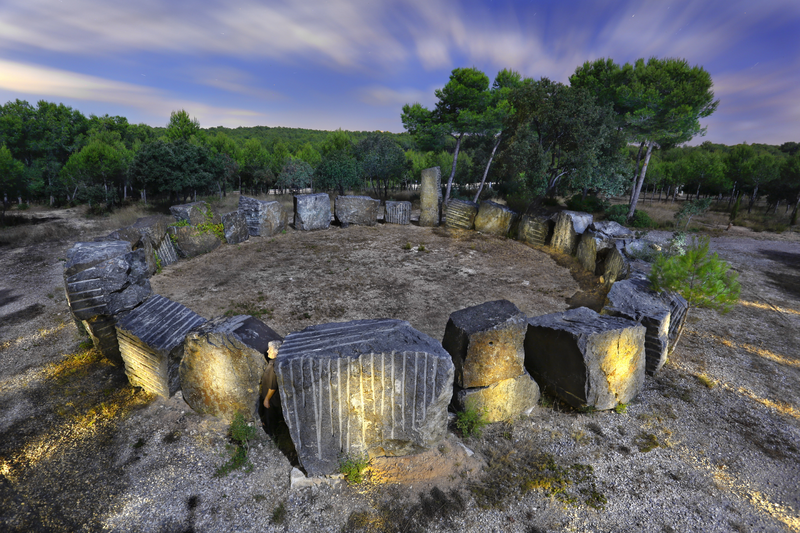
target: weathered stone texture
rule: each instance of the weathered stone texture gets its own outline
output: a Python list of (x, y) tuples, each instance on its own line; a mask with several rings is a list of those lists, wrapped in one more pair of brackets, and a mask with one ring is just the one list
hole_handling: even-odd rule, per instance
[(464, 389), (456, 388), (453, 400), (456, 410), (476, 409), (482, 412), (483, 419), (489, 423), (515, 419), (521, 415), (527, 415), (531, 413), (538, 403), (540, 396), (539, 386), (524, 369), (522, 374), (514, 378), (505, 379), (486, 387)]
[(410, 224), (411, 210), (411, 202), (405, 201), (387, 201), (385, 203), (385, 209), (384, 220), (386, 223), (406, 225)]
[(123, 367), (124, 363), (121, 356), (115, 329), (116, 323), (115, 317), (100, 315), (81, 322), (93, 342), (95, 348), (103, 354), (103, 356), (116, 366)]
[(624, 226), (614, 221), (594, 221), (588, 226), (599, 236), (614, 239), (629, 238), (633, 237), (632, 232)]
[(351, 225), (360, 225), (373, 226), (377, 224), (377, 216), (380, 205), (380, 201), (367, 196), (340, 195), (336, 197), (334, 202), (335, 206), (334, 210), (335, 218), (340, 224), (342, 228)]
[(468, 230), (474, 229), (475, 225), (475, 221), (478, 211), (478, 204), (470, 201), (466, 201), (455, 199), (450, 199), (446, 205), (446, 210), (445, 223), (447, 227)]
[(263, 201), (255, 198), (244, 196), (240, 196), (238, 206), (238, 210), (245, 218), (250, 236), (271, 236), (281, 232), (286, 228), (288, 220), (288, 214), (281, 204), (276, 201)]
[(104, 240), (97, 242), (79, 242), (74, 244), (67, 252), (67, 260), (64, 266), (64, 274), (65, 278), (92, 267), (111, 258), (128, 253), (132, 250), (130, 243), (123, 241), (108, 241)]
[(276, 366), (283, 413), (302, 466), (310, 476), (331, 474), (337, 470), (341, 455), (367, 454), (371, 456), (409, 454), (429, 448), (445, 437), (447, 426), (447, 408), (453, 392), (453, 365), (450, 355), (432, 338), (414, 329), (405, 320), (379, 319), (313, 326), (287, 336), (278, 353)]
[(246, 218), (239, 210), (226, 213), (221, 215), (224, 234), (227, 244), (237, 244), (248, 240), (250, 235), (249, 229)]
[(527, 329), (527, 317), (512, 303), (506, 300), (498, 300), (471, 307), (452, 313), (446, 326), (442, 346), (451, 355), (455, 368), (455, 381), (461, 388), (484, 387), (506, 379), (515, 378), (523, 372), (525, 355), (524, 348), (524, 341)]
[(541, 216), (535, 217), (523, 215), (520, 221), (517, 233), (517, 239), (522, 242), (528, 244), (543, 246), (547, 244), (553, 229), (554, 223), (546, 217)]
[(186, 258), (190, 258), (210, 252), (220, 246), (222, 242), (213, 232), (201, 230), (193, 226), (169, 226), (169, 233), (180, 256)]
[(440, 167), (434, 167), (422, 170), (421, 175), (420, 200), (420, 207), (421, 211), (419, 225), (425, 227), (430, 227), (439, 226), (441, 219), (441, 205), (442, 201), (441, 182), (441, 174)]
[(591, 214), (571, 211), (561, 211), (556, 215), (551, 246), (560, 251), (574, 256), (577, 247), (579, 237), (591, 223), (593, 218)]
[(307, 231), (322, 229), (329, 229), (331, 221), (331, 209), (329, 196), (325, 193), (318, 194), (294, 195), (294, 202), (295, 213), (294, 218), (295, 229)]
[(162, 267), (178, 262), (178, 256), (170, 237), (165, 237), (154, 251), (158, 258)]
[(254, 417), (258, 411), (261, 378), (267, 363), (264, 352), (252, 346), (253, 332), (256, 341), (281, 340), (278, 335), (262, 322), (245, 315), (230, 318), (222, 317), (208, 322), (189, 332), (186, 337), (183, 357), (179, 366), (181, 388), (184, 400), (194, 411), (230, 420), (238, 412), (243, 412), (249, 417)]
[(628, 277), (630, 270), (630, 266), (627, 260), (616, 246), (603, 251), (601, 258), (601, 263), (598, 267), (598, 274), (600, 275), (605, 286), (610, 286), (617, 281)]
[(474, 222), (475, 226), (475, 230), (483, 233), (500, 236), (507, 236), (514, 220), (516, 213), (506, 206), (490, 201), (483, 201), (480, 206)]
[(220, 220), (214, 220), (214, 215), (207, 203), (203, 201), (170, 206), (170, 212), (177, 222), (184, 221), (194, 226), (209, 222), (218, 223)]
[(149, 392), (168, 398), (179, 389), (179, 364), (183, 356), (185, 336), (193, 329), (207, 321), (184, 306), (159, 295), (153, 295), (138, 307), (117, 317), (116, 328), (120, 351), (125, 364), (125, 370), (131, 384), (143, 388)]
[(620, 403), (628, 403), (640, 391), (645, 379), (645, 357), (644, 350), (645, 328), (628, 319), (600, 315), (587, 308), (579, 308), (563, 312), (531, 318), (528, 322), (528, 329), (525, 341), (525, 367), (542, 388), (548, 390), (576, 408), (588, 406), (601, 410), (613, 408)]
[(576, 251), (576, 258), (584, 269), (594, 274), (596, 269), (597, 241), (595, 234), (591, 230), (587, 230), (580, 236), (578, 245)]

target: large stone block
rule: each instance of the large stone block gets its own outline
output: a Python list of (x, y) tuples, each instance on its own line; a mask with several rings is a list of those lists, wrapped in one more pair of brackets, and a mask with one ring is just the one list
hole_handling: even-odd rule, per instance
[(107, 359), (116, 366), (123, 367), (124, 365), (120, 352), (115, 328), (116, 324), (116, 318), (111, 316), (100, 315), (81, 322), (92, 341), (96, 349)]
[(633, 233), (626, 227), (614, 221), (594, 221), (589, 226), (598, 236), (610, 239), (620, 239), (633, 237)]
[(110, 240), (112, 241), (103, 240), (96, 242), (79, 242), (74, 244), (66, 254), (66, 261), (64, 267), (64, 276), (65, 278), (92, 267), (111, 258), (128, 253), (132, 250), (130, 243), (126, 241)]
[(421, 211), (419, 225), (425, 227), (430, 227), (439, 226), (441, 219), (441, 205), (442, 201), (441, 182), (441, 174), (440, 167), (434, 167), (422, 170), (421, 175), (420, 200), (420, 207)]
[(406, 225), (410, 224), (411, 209), (412, 205), (411, 202), (405, 201), (387, 201), (385, 203), (385, 211), (384, 220), (386, 223)]
[(117, 317), (116, 329), (120, 352), (125, 365), (125, 371), (132, 385), (141, 387), (150, 392), (168, 398), (179, 390), (179, 365), (184, 353), (184, 341), (187, 334), (193, 329), (207, 321), (184, 306), (159, 295), (153, 295), (138, 307)]
[(281, 232), (286, 228), (288, 220), (288, 215), (286, 211), (280, 203), (276, 201), (264, 201), (245, 196), (240, 196), (238, 207), (238, 211), (245, 217), (250, 236), (271, 236)]
[(359, 225), (373, 226), (377, 224), (377, 216), (380, 205), (380, 201), (367, 196), (353, 196), (341, 195), (336, 197), (334, 202), (335, 206), (334, 212), (336, 220), (340, 223), (343, 228), (349, 226), (350, 224)]
[(474, 229), (475, 223), (475, 218), (478, 212), (478, 204), (473, 202), (455, 199), (450, 199), (445, 206), (445, 223), (447, 227), (468, 230)]
[(318, 194), (294, 195), (294, 219), (295, 229), (307, 231), (322, 229), (329, 229), (331, 221), (331, 209), (329, 196), (325, 193)]
[(172, 240), (169, 236), (164, 237), (158, 246), (154, 251), (156, 258), (156, 262), (162, 266), (167, 266), (177, 262), (178, 260), (178, 255), (173, 245)]
[(542, 216), (535, 216), (522, 215), (517, 232), (517, 239), (522, 242), (528, 244), (542, 246), (548, 244), (554, 225), (553, 221), (546, 217)]
[(574, 255), (578, 245), (579, 236), (583, 233), (592, 222), (593, 218), (591, 214), (571, 211), (561, 211), (556, 215), (551, 246), (560, 251), (567, 254)]
[(575, 254), (576, 258), (584, 269), (594, 274), (596, 270), (597, 246), (597, 239), (595, 233), (587, 229), (579, 238), (579, 242)]
[(512, 303), (506, 300), (498, 300), (471, 307), (452, 313), (446, 326), (442, 346), (452, 357), (455, 367), (455, 381), (461, 388), (484, 387), (506, 379), (515, 378), (523, 372), (524, 364), (524, 341), (527, 329), (527, 317)]
[(404, 455), (428, 449), (445, 437), (447, 428), (447, 408), (453, 392), (453, 364), (450, 356), (437, 341), (414, 329), (405, 320), (379, 319), (313, 326), (287, 336), (278, 353), (276, 368), (283, 413), (302, 466), (310, 476), (331, 474), (337, 470), (340, 456), (366, 454), (371, 456)]
[(170, 207), (170, 212), (177, 222), (185, 222), (194, 226), (201, 224), (210, 222), (215, 223), (219, 222), (218, 217), (215, 217), (211, 209), (205, 201), (200, 201), (186, 204), (175, 205)]
[(189, 332), (186, 337), (183, 357), (179, 368), (181, 388), (184, 400), (194, 411), (230, 420), (239, 411), (253, 418), (258, 412), (261, 377), (267, 365), (264, 352), (253, 346), (253, 339), (258, 347), (272, 340), (281, 341), (281, 337), (262, 322), (244, 314), (230, 318), (222, 317), (208, 322)]
[(250, 233), (246, 218), (239, 210), (226, 213), (221, 215), (224, 236), (228, 244), (237, 244), (245, 241), (249, 239)]
[(578, 308), (564, 312), (530, 318), (525, 343), (525, 367), (542, 388), (557, 396), (576, 408), (591, 407), (599, 410), (610, 409), (621, 403), (628, 403), (640, 391), (645, 379), (645, 357), (644, 350), (645, 328), (628, 319), (600, 315), (587, 308)]
[(598, 255), (600, 260), (596, 273), (602, 277), (602, 281), (605, 286), (609, 287), (618, 280), (626, 279), (630, 271), (630, 264), (617, 247), (615, 247), (604, 250)]
[(190, 258), (207, 253), (219, 247), (222, 243), (221, 239), (212, 231), (202, 230), (194, 226), (170, 226), (169, 231), (170, 237), (181, 257)]
[(614, 282), (608, 294), (602, 314), (626, 318), (638, 322), (646, 328), (645, 344), (646, 364), (646, 372), (651, 375), (655, 374), (662, 367), (666, 360), (668, 352), (671, 315), (670, 307), (655, 292), (650, 289), (649, 283), (646, 279), (636, 278)]
[(539, 386), (524, 369), (522, 374), (514, 378), (505, 379), (486, 387), (464, 389), (456, 388), (453, 400), (456, 410), (476, 409), (480, 411), (484, 420), (489, 423), (515, 419), (520, 416), (530, 414), (538, 403), (540, 395)]
[(480, 206), (474, 222), (476, 231), (499, 236), (507, 236), (511, 228), (516, 213), (506, 206), (490, 201), (483, 201)]

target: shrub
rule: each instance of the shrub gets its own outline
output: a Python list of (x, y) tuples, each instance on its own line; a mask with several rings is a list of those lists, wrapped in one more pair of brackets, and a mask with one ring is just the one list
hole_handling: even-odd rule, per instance
[(357, 484), (363, 482), (363, 471), (367, 468), (369, 459), (367, 455), (349, 455), (343, 457), (340, 459), (339, 472), (343, 474), (348, 483)]
[(488, 424), (483, 417), (484, 411), (470, 406), (467, 406), (465, 410), (457, 413), (456, 426), (465, 438), (473, 436), (480, 437), (482, 433), (482, 429)]
[(629, 208), (629, 206), (623, 204), (619, 204), (611, 207), (605, 211), (606, 219), (609, 220), (614, 221), (627, 226), (641, 228), (654, 228), (658, 225), (646, 212), (638, 210), (634, 210), (634, 217), (630, 220), (626, 219)]
[(227, 450), (230, 454), (230, 458), (222, 465), (217, 468), (213, 477), (222, 477), (238, 469), (244, 469), (246, 473), (252, 471), (253, 465), (249, 461), (247, 457), (249, 449), (249, 441), (256, 437), (256, 428), (247, 422), (244, 413), (236, 413), (231, 423), (229, 430), (229, 436), (235, 445), (228, 445)]
[(593, 195), (587, 195), (584, 199), (582, 194), (576, 194), (569, 199), (566, 203), (567, 207), (572, 210), (594, 213), (604, 212), (609, 209), (610, 205), (607, 201), (601, 199)]

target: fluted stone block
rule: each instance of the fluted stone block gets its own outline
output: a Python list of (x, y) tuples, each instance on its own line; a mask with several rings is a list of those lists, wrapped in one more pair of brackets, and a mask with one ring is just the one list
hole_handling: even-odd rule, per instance
[(680, 339), (683, 324), (686, 319), (689, 306), (687, 300), (677, 293), (670, 291), (664, 291), (658, 296), (670, 309), (671, 316), (668, 334), (668, 354), (672, 353)]
[(220, 246), (222, 242), (216, 234), (210, 231), (205, 231), (193, 226), (170, 226), (169, 231), (170, 237), (173, 241), (179, 255), (184, 258), (190, 258), (210, 252)]
[(203, 318), (184, 306), (159, 295), (154, 294), (138, 307), (117, 317), (116, 329), (120, 352), (125, 365), (125, 371), (131, 384), (142, 388), (149, 392), (168, 398), (178, 391), (180, 385), (179, 365), (184, 353), (184, 343), (186, 336), (190, 331), (206, 322)]
[(237, 244), (248, 240), (250, 235), (249, 228), (245, 217), (239, 210), (226, 213), (221, 215), (224, 236), (228, 244)]
[(421, 175), (420, 200), (420, 207), (421, 211), (419, 225), (425, 227), (432, 227), (439, 226), (441, 219), (441, 205), (442, 201), (441, 182), (441, 174), (440, 167), (434, 167), (422, 170)]
[(538, 385), (524, 369), (522, 374), (514, 378), (505, 379), (486, 387), (464, 389), (456, 388), (453, 399), (454, 406), (457, 411), (463, 411), (469, 409), (475, 409), (481, 412), (484, 420), (489, 423), (507, 420), (513, 420), (523, 415), (528, 415), (535, 409), (540, 397), (540, 391)]
[(480, 204), (478, 212), (475, 218), (475, 230), (484, 233), (500, 236), (507, 236), (511, 228), (516, 213), (506, 206), (490, 201), (485, 201)]
[(589, 309), (583, 307), (559, 313), (530, 318), (525, 343), (525, 367), (542, 388), (557, 396), (576, 408), (591, 407), (600, 410), (611, 409), (621, 403), (627, 403), (635, 397), (641, 389), (645, 378), (645, 327), (627, 319), (601, 315)]
[(343, 228), (349, 226), (350, 224), (357, 225), (373, 226), (377, 224), (377, 216), (380, 205), (380, 201), (367, 196), (340, 195), (336, 197), (334, 202), (335, 206), (334, 210), (335, 218)]
[(288, 214), (281, 204), (276, 201), (264, 201), (254, 198), (240, 195), (238, 207), (238, 211), (245, 217), (250, 236), (271, 236), (281, 232), (286, 228), (288, 221)]
[(587, 213), (568, 211), (561, 211), (556, 215), (551, 246), (556, 249), (562, 252), (570, 255), (574, 255), (578, 245), (579, 237), (587, 228), (592, 222), (592, 215)]
[(170, 207), (170, 212), (178, 223), (184, 221), (194, 226), (201, 224), (210, 222), (215, 223), (219, 222), (217, 215), (216, 219), (211, 209), (205, 201), (200, 201), (186, 204), (175, 205)]
[(609, 287), (618, 280), (626, 279), (630, 271), (630, 264), (617, 247), (614, 247), (603, 251), (597, 273), (602, 277), (602, 281), (605, 286)]
[(455, 370), (455, 381), (460, 388), (485, 387), (506, 379), (515, 378), (524, 371), (524, 341), (527, 329), (527, 317), (512, 303), (506, 300), (498, 300), (471, 307), (452, 313), (446, 326), (442, 346), (452, 357)]
[(596, 270), (597, 248), (597, 239), (595, 233), (588, 229), (579, 237), (579, 241), (575, 255), (577, 260), (585, 270), (594, 274)]
[(331, 218), (331, 209), (329, 196), (325, 193), (318, 194), (294, 195), (294, 219), (295, 229), (307, 231), (313, 230), (326, 229), (330, 228)]
[(646, 328), (645, 343), (646, 365), (646, 372), (650, 375), (655, 374), (665, 364), (668, 352), (671, 315), (670, 306), (662, 300), (659, 295), (650, 289), (650, 284), (646, 279), (636, 278), (614, 282), (608, 294), (602, 314), (626, 318), (639, 323)]
[(471, 230), (475, 228), (475, 221), (478, 211), (478, 205), (474, 202), (455, 199), (450, 199), (446, 206), (446, 213), (445, 222), (447, 227), (467, 230)]
[(546, 217), (540, 216), (535, 216), (522, 215), (517, 232), (517, 240), (527, 244), (542, 246), (547, 244), (553, 229), (554, 223)]
[(436, 340), (412, 328), (405, 320), (379, 319), (313, 326), (287, 336), (278, 353), (276, 368), (284, 417), (302, 465), (310, 476), (326, 475), (337, 471), (340, 457), (367, 454), (371, 456), (404, 455), (428, 449), (445, 437), (447, 429), (447, 408), (453, 392), (453, 364), (449, 355)]
[[(243, 412), (249, 417), (254, 417), (258, 411), (261, 378), (266, 367), (265, 352), (270, 341), (281, 341), (281, 337), (262, 322), (247, 315), (241, 315), (230, 318), (222, 317), (208, 322), (189, 332), (186, 337), (183, 357), (179, 366), (181, 388), (184, 400), (194, 411), (230, 420), (238, 412)], [(265, 350), (258, 349), (265, 344)]]
[(385, 203), (385, 211), (384, 220), (386, 223), (406, 225), (410, 224), (411, 210), (412, 205), (411, 202), (405, 201), (387, 201)]
[(160, 262), (162, 267), (170, 265), (178, 261), (178, 256), (171, 239), (167, 235), (161, 242), (155, 250), (155, 254), (157, 254), (158, 261)]

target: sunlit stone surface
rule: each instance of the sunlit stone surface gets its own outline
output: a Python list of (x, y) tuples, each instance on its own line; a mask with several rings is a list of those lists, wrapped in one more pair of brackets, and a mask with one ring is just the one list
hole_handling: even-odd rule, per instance
[(446, 213), (445, 222), (447, 227), (468, 230), (474, 229), (475, 223), (475, 218), (478, 212), (478, 204), (473, 202), (455, 199), (450, 199), (446, 206)]
[(419, 225), (425, 227), (430, 227), (439, 226), (441, 218), (441, 205), (442, 201), (441, 182), (441, 174), (440, 167), (434, 167), (422, 170), (421, 175), (420, 200), (420, 207), (421, 211), (420, 216)]
[(331, 219), (331, 214), (330, 197), (325, 193), (317, 193), (319, 194), (294, 195), (294, 219), (295, 229), (306, 231), (322, 229), (326, 229), (330, 227)]
[(181, 257), (190, 258), (210, 252), (220, 246), (223, 242), (212, 231), (203, 231), (194, 226), (170, 226), (169, 233), (174, 240), (176, 249)]
[(486, 387), (464, 389), (456, 388), (453, 400), (455, 408), (459, 411), (463, 411), (468, 408), (480, 410), (484, 420), (488, 422), (495, 422), (515, 419), (521, 415), (530, 414), (538, 403), (540, 396), (539, 386), (524, 369), (522, 374), (514, 378), (504, 379)]
[(515, 215), (514, 211), (503, 205), (490, 201), (482, 201), (474, 222), (475, 230), (484, 233), (503, 237), (508, 235)]
[(551, 246), (560, 251), (574, 256), (578, 243), (578, 238), (587, 228), (592, 222), (593, 216), (587, 213), (570, 211), (561, 211), (556, 215)]
[(575, 255), (578, 261), (585, 270), (594, 274), (596, 269), (597, 241), (595, 233), (590, 230), (586, 230), (579, 238), (579, 240)]
[(603, 283), (607, 286), (610, 286), (618, 280), (626, 279), (630, 272), (630, 264), (616, 246), (602, 251), (600, 255), (601, 262), (598, 268), (598, 274), (602, 276)]
[(546, 217), (533, 217), (526, 215), (522, 215), (518, 229), (517, 239), (523, 243), (542, 246), (546, 245), (553, 227), (554, 223)]
[(388, 199), (385, 203), (385, 211), (384, 220), (386, 223), (395, 224), (406, 225), (410, 224), (411, 208), (411, 202), (405, 201), (389, 201)]

